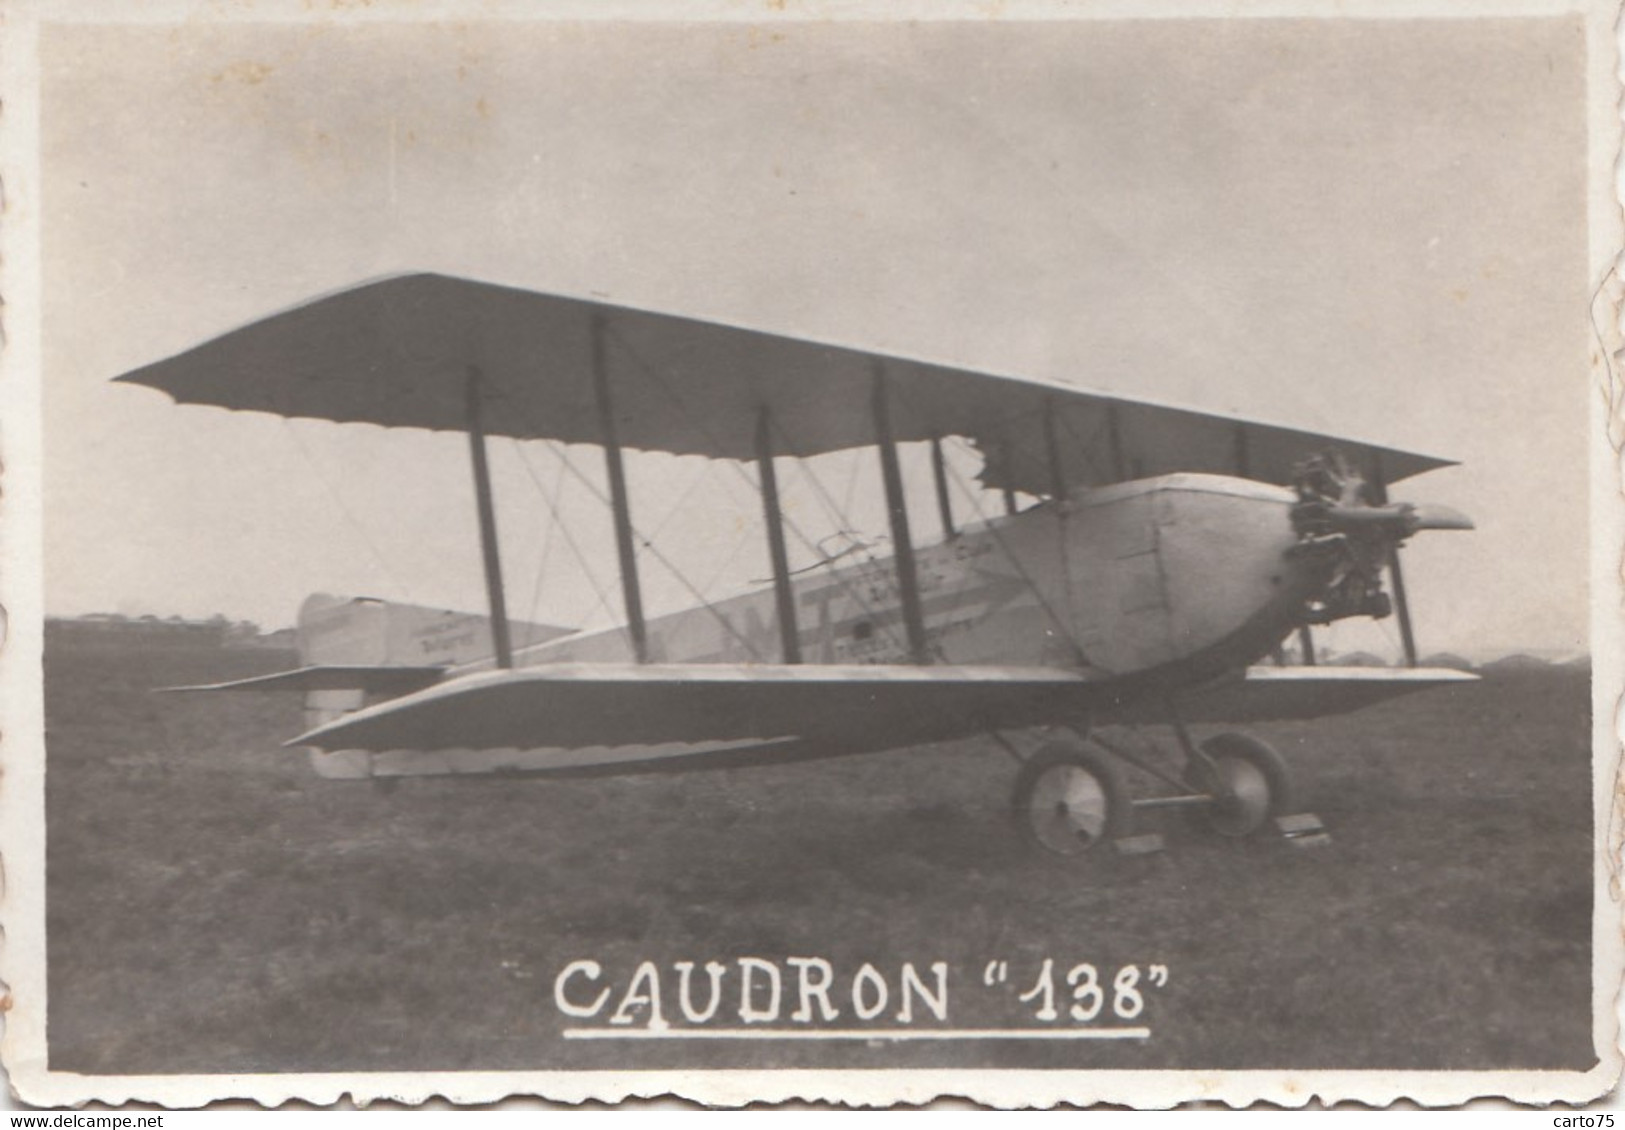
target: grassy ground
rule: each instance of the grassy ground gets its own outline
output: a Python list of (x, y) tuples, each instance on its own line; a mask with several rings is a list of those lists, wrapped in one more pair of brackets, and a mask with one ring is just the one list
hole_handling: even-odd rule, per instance
[[(1340, 719), (1264, 728), (1292, 765), (1301, 806), (1323, 816), (1332, 844), (1303, 850), (1277, 840), (1218, 842), (1169, 817), (1143, 821), (1168, 833), (1169, 851), (1078, 870), (1027, 856), (1006, 818), (1012, 764), (974, 742), (806, 765), (676, 776), (567, 781), (407, 780), (390, 787), (316, 779), (301, 754), (277, 748), (301, 723), (293, 696), (148, 696), (148, 687), (283, 666), (288, 657), (247, 652), (74, 650), (47, 656), (51, 1067), (91, 1073), (655, 1066), (985, 1066), (1311, 1068), (1587, 1068), (1590, 1064), (1590, 787), (1586, 675), (1570, 670), (1520, 671)], [(1169, 983), (1146, 997), (1150, 1040), (999, 1044), (586, 1043), (564, 1040), (551, 986), (566, 961), (592, 957), (624, 987), (636, 963), (740, 957), (826, 956), (847, 981), (868, 960), (895, 985), (901, 962), (949, 961), (954, 1025), (1032, 1023), (1010, 987), (983, 988), (980, 973), (995, 958), (1028, 981), (1042, 962), (1168, 965)]]

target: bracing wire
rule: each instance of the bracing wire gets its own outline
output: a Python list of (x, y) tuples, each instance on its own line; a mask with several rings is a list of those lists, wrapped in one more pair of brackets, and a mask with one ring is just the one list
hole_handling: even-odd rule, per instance
[(292, 437), (313, 475), (333, 500), (346, 521), (358, 532), (390, 586), (406, 598), (410, 599), (410, 592), (399, 580), (390, 567), (386, 558), (346, 501), (324, 472), (303, 438), (287, 417), (279, 417), (281, 423)]
[[(527, 621), (535, 621), (540, 613), (540, 603), (548, 566), (555, 542), (554, 534), (563, 525), (556, 519), (566, 478), (561, 468), (555, 479), (551, 497), (543, 495), (544, 503), (550, 516), (550, 520), (544, 532), (544, 538), (526, 617)], [(521, 452), (521, 462), (525, 461), (521, 445), (515, 440), (515, 447)]]
[(1084, 655), (1084, 651), (1068, 620), (1056, 611), (1046, 597), (1034, 578), (1022, 564), (1018, 555), (1011, 549), (994, 521), (990, 520), (982, 509), (978, 492), (972, 491), (952, 466), (948, 465), (946, 469), (952, 482), (971, 504), (983, 529), (991, 536), (1000, 549), (1004, 557), (1016, 570), (1063, 638), (1069, 642), (1080, 657)]
[(848, 462), (846, 484), (844, 489), (841, 510), (843, 514), (850, 510), (854, 497), (856, 484), (859, 477), (858, 473), (862, 462), (862, 450), (854, 450)]
[[(703, 421), (696, 418), (657, 367), (651, 364), (612, 326), (609, 331), (624, 351), (645, 375), (652, 379), (687, 422), (718, 447), (713, 434)], [(832, 575), (871, 620), (884, 627), (881, 619), (863, 597), (861, 591), (836, 570)], [(804, 547), (815, 553), (819, 552), (817, 546), (788, 515), (781, 515), (783, 523)], [(797, 455), (796, 460), (803, 473), (827, 499), (827, 493), (807, 469), (806, 461)], [(754, 490), (756, 486), (740, 464), (734, 461), (729, 461), (738, 475)], [(779, 438), (788, 439), (775, 420), (772, 425)], [(887, 631), (892, 643), (901, 644), (894, 632)], [(792, 449), (787, 443), (786, 450)]]
[[(649, 540), (634, 528), (633, 533), (640, 548), (644, 549), (704, 608), (719, 622), (724, 629), (744, 646), (758, 662), (763, 659), (753, 642), (738, 630), (730, 619), (698, 590), (688, 578)], [(604, 505), (613, 505), (612, 501), (590, 478), (580, 471), (563, 451), (555, 451), (549, 446), (549, 451), (562, 462), (566, 470), (575, 477)]]
[[(906, 651), (907, 643), (862, 594), (861, 588), (848, 582), (838, 570), (831, 573), (877, 629), (884, 632), (888, 642)], [(796, 457), (795, 462), (802, 480), (812, 487), (828, 514), (840, 528), (851, 528), (854, 524), (848, 514), (838, 506), (815, 472), (807, 459)], [(864, 566), (871, 570), (884, 569), (883, 563), (871, 550), (872, 542), (859, 542), (856, 552), (862, 555)], [(855, 481), (856, 461), (854, 459), (852, 476), (848, 483)], [(775, 422), (774, 431), (780, 430)]]
[[(846, 509), (838, 505), (811, 465), (810, 460), (798, 456), (794, 458), (801, 479), (811, 487), (829, 516), (839, 528), (850, 529), (855, 525)], [(891, 644), (906, 650), (906, 641), (897, 634), (896, 630), (885, 623), (885, 619), (863, 595), (861, 588), (851, 584), (836, 570), (833, 575), (869, 619), (883, 631)], [(864, 567), (873, 570), (885, 569), (884, 562), (872, 552), (873, 542), (859, 541), (853, 551), (862, 554)], [(848, 493), (850, 497), (861, 457), (860, 453), (856, 453), (849, 467)], [(773, 426), (775, 432), (784, 435), (776, 421)]]
[[(803, 480), (811, 485), (828, 514), (841, 529), (851, 529), (857, 526), (849, 515), (863, 460), (863, 450), (854, 450), (847, 462), (847, 474), (842, 503), (834, 503), (833, 496), (822, 484), (807, 460), (797, 460), (797, 467)], [(882, 568), (881, 559), (871, 550), (881, 537), (866, 541), (858, 540), (849, 552), (860, 555), (868, 567)], [(887, 636), (895, 644), (906, 646), (892, 631)], [(870, 610), (865, 606), (866, 614)]]
[[(597, 603), (587, 614), (586, 619), (590, 620), (600, 609), (607, 610), (611, 608), (609, 595), (604, 587), (599, 585), (595, 572), (560, 515), (555, 500), (549, 500), (542, 487), (541, 480), (531, 460), (529, 450), (516, 440), (515, 445), (521, 456), (521, 462), (529, 476), (542, 494), (543, 500), (547, 507), (551, 524), (560, 531), (582, 570), (597, 599)], [(566, 471), (560, 467), (558, 489), (561, 494)]]
[(678, 499), (666, 507), (666, 512), (648, 535), (650, 541), (657, 539), (674, 521), (685, 513), (687, 503), (701, 485), (712, 480), (713, 464), (708, 460), (698, 468), (697, 472), (691, 477)]
[(719, 564), (699, 586), (702, 591), (709, 594), (737, 559), (744, 544), (753, 531), (749, 526), (741, 526), (736, 533), (727, 553), (722, 557)]
[(1100, 444), (1095, 441), (1101, 439), (1106, 430), (1105, 423), (1098, 424), (1087, 441), (1080, 436), (1065, 413), (1057, 411), (1056, 415), (1066, 435), (1078, 449), (1082, 450), (1092, 472), (1105, 481), (1110, 481), (1112, 477), (1111, 470), (1103, 470), (1103, 464), (1095, 457)]
[[(752, 642), (740, 633), (731, 620), (695, 590), (693, 585), (660, 550), (634, 528), (633, 537), (662, 566), (733, 636), (757, 659), (761, 658)], [(548, 452), (601, 503), (612, 507), (613, 503), (599, 486), (576, 466), (561, 445), (546, 444)], [(577, 554), (594, 588), (598, 588), (593, 571), (577, 547)], [(533, 480), (538, 482), (527, 455), (523, 461)], [(599, 589), (600, 602), (607, 607), (609, 598)], [(524, 404), (523, 398), (514, 398), (513, 403)], [(629, 633), (631, 625), (624, 626)]]
[[(710, 466), (702, 466), (689, 480), (678, 500), (668, 508), (665, 515), (645, 540), (651, 543), (678, 517), (683, 513), (685, 505), (695, 492), (710, 476)], [(578, 548), (577, 556), (593, 585), (599, 600), (598, 606), (593, 609), (593, 615), (601, 608), (609, 608), (610, 600), (606, 590), (597, 584), (581, 553)], [(709, 589), (710, 585), (732, 562), (743, 539), (742, 533), (735, 541), (718, 572), (703, 588)], [(574, 471), (560, 461), (556, 491), (561, 490), (566, 476)], [(555, 502), (548, 507), (551, 514), (565, 536), (569, 538), (568, 528), (558, 518), (555, 492)]]
[[(686, 512), (686, 504), (700, 486), (713, 480), (714, 464), (708, 459), (689, 481), (678, 499), (667, 507), (666, 512), (648, 536), (649, 543), (654, 543), (671, 523)], [(752, 531), (750, 525), (742, 525), (735, 535), (728, 550), (721, 558), (717, 567), (706, 580), (694, 587), (708, 596), (712, 588), (734, 563), (746, 538)]]
[(1392, 627), (1389, 620), (1385, 618), (1380, 620), (1373, 620), (1390, 653), (1396, 657), (1399, 664), (1404, 664), (1406, 660), (1403, 641), (1398, 634)]

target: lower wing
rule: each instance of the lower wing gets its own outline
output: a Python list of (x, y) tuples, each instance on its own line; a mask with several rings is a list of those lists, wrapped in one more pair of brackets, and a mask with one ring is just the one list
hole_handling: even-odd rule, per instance
[[(202, 689), (323, 689), (357, 687), (401, 696), (342, 715), (286, 744), (315, 747), (333, 775), (623, 770), (641, 766), (688, 768), (872, 751), (1000, 729), (1080, 722), (1143, 724), (1170, 721), (1175, 700), (1183, 721), (1236, 723), (1313, 717), (1352, 711), (1408, 692), (1473, 681), (1475, 676), (1450, 669), (1253, 667), (1191, 690), (1129, 680), (1097, 679), (1060, 669), (999, 666), (809, 665), (804, 666), (551, 664), (449, 677), (439, 668), (314, 667)], [(336, 751), (363, 758), (363, 767), (324, 757)]]
[(546, 749), (606, 751), (605, 761), (630, 761), (638, 748), (696, 753), (817, 746), (854, 751), (891, 747), (963, 733), (1080, 718), (1089, 712), (1091, 682), (1078, 673), (1042, 668), (973, 666), (831, 665), (781, 666), (704, 664), (619, 665), (551, 664), (469, 674), (354, 712), (312, 730), (288, 743), (331, 751)]
[[(1306, 719), (1352, 712), (1396, 697), (1424, 690), (1479, 681), (1475, 674), (1448, 668), (1403, 668), (1308, 666), (1284, 667), (1256, 666), (1178, 695), (1179, 717), (1186, 722), (1248, 723)], [(1097, 717), (1103, 722), (1141, 724), (1170, 721), (1170, 713), (1163, 702), (1141, 698)]]

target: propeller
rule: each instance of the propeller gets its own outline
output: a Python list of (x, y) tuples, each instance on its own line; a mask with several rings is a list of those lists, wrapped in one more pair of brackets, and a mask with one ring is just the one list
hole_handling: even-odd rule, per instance
[(1476, 528), (1470, 517), (1452, 507), (1436, 504), (1419, 505), (1402, 502), (1383, 505), (1346, 506), (1339, 504), (1326, 507), (1320, 516), (1334, 531), (1350, 533), (1360, 530), (1380, 530), (1400, 540), (1420, 530), (1471, 530)]
[(1339, 535), (1380, 538), (1396, 545), (1412, 534), (1422, 530), (1471, 530), (1476, 527), (1469, 517), (1457, 509), (1439, 504), (1373, 503), (1364, 477), (1340, 453), (1334, 452), (1313, 456), (1297, 467), (1293, 485), (1300, 499), (1292, 512), (1293, 525), (1302, 539)]
[(1372, 494), (1381, 500), (1381, 491), (1371, 491), (1361, 474), (1338, 452), (1314, 456), (1297, 467), (1293, 484), (1299, 500), (1291, 509), (1291, 521), (1300, 541), (1292, 552), (1316, 556), (1330, 571), (1324, 591), (1305, 606), (1305, 622), (1322, 624), (1352, 616), (1387, 617), (1393, 605), (1382, 587), (1382, 571), (1394, 558), (1398, 545), (1420, 530), (1470, 530), (1476, 527), (1469, 516), (1449, 506), (1371, 500)]

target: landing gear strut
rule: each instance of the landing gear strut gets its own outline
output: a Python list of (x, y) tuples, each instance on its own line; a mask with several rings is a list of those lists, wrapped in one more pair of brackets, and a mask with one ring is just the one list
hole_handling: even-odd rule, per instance
[[(1136, 810), (1159, 808), (1190, 808), (1213, 833), (1229, 838), (1249, 837), (1289, 810), (1289, 775), (1279, 753), (1256, 736), (1239, 732), (1222, 733), (1196, 744), (1182, 724), (1173, 725), (1185, 757), (1182, 779), (1123, 747), (1080, 729), (1078, 742), (1052, 741), (1024, 760), (1015, 782), (1013, 812), (1027, 842), (1046, 852), (1062, 856), (1097, 854), (1132, 836)], [(1178, 791), (1132, 798), (1124, 778), (1123, 766), (1131, 766)]]

